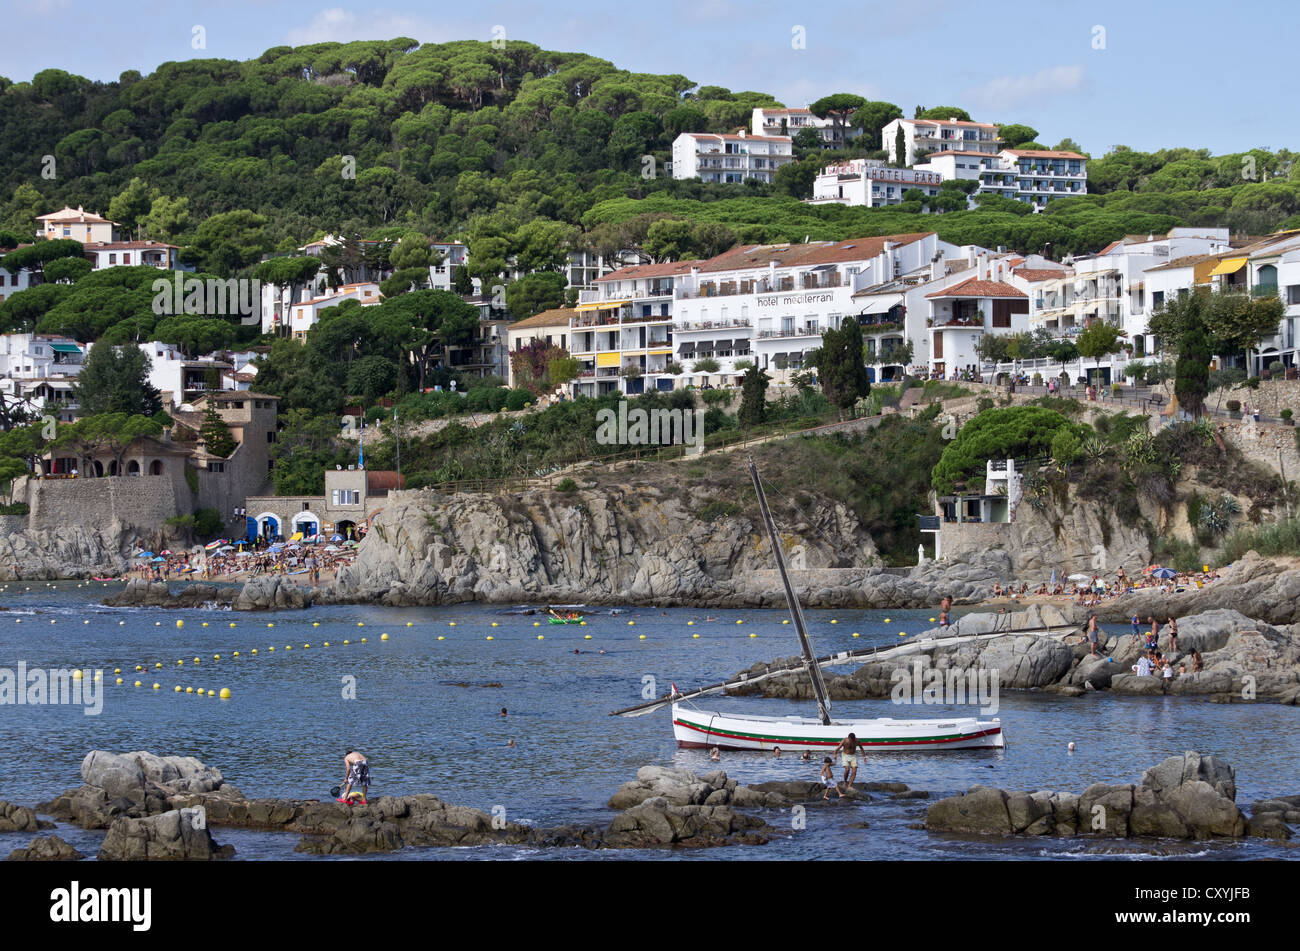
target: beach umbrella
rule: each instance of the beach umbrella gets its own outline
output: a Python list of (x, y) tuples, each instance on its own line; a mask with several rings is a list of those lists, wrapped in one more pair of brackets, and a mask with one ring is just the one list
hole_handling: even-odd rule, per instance
[(323, 550), (327, 552), (334, 552), (342, 550), (338, 545), (327, 545)]
[(164, 556), (173, 554), (171, 550), (163, 550), (163, 551), (159, 553)]
[(136, 555), (137, 558), (154, 558), (154, 553), (150, 551), (144, 551)]
[(223, 546), (218, 549), (218, 553), (226, 553), (235, 550), (233, 546), (227, 544)]
[(1151, 573), (1153, 577), (1164, 579), (1170, 579), (1176, 577), (1176, 572), (1170, 568), (1158, 568)]
[(1090, 576), (1085, 574), (1077, 574), (1068, 575), (1068, 580), (1077, 581), (1085, 581), (1090, 580)]
[(204, 546), (206, 551), (212, 551), (217, 549), (221, 547), (222, 542), (218, 540), (219, 541), (214, 541), (205, 546)]
[(342, 535), (336, 533), (331, 535), (328, 540), (335, 543), (345, 541)]
[(161, 556), (156, 556), (151, 560), (154, 562), (162, 562), (167, 560)]

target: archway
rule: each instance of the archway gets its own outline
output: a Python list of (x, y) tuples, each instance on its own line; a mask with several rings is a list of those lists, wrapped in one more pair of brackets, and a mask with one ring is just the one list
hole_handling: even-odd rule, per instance
[(104, 477), (104, 464), (99, 460), (92, 460), (91, 470), (89, 474), (95, 477)]
[(265, 512), (256, 517), (256, 523), (258, 527), (258, 533), (263, 537), (269, 540), (274, 538), (280, 534), (280, 527), (281, 521), (279, 516), (273, 513)]
[(140, 465), (139, 460), (132, 460), (128, 461), (126, 473), (128, 475), (140, 475)]
[(161, 460), (154, 459), (150, 464), (149, 471), (150, 475), (163, 475), (163, 464)]
[(301, 511), (294, 516), (292, 522), (292, 534), (302, 532), (304, 538), (311, 537), (319, 533), (320, 520), (310, 511)]

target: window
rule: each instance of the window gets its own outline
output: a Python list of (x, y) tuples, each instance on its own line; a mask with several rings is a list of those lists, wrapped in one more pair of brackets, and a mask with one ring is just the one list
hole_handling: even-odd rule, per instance
[(275, 431), (268, 431), (266, 435), (267, 435), (267, 442), (272, 443), (276, 442), (277, 435)]
[(224, 462), (219, 462), (209, 461), (207, 468), (211, 472), (224, 472)]

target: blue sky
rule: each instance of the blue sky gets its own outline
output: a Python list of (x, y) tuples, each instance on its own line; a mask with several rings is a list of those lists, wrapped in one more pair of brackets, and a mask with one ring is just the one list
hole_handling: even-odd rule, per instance
[[(1300, 4), (1249, 0), (1125, 0), (1025, 0), (1003, 4), (973, 4), (959, 0), (781, 3), (747, 0), (472, 2), (225, 0), (132, 4), (82, 0), (1, 0), (0, 74), (20, 82), (51, 66), (95, 79), (112, 80), (128, 68), (147, 73), (161, 62), (199, 57), (248, 59), (276, 45), (411, 36), (423, 42), (492, 38), (494, 26), (504, 27), (506, 36), (551, 49), (581, 50), (633, 71), (683, 74), (699, 83), (770, 92), (791, 106), (801, 106), (829, 92), (846, 91), (898, 103), (909, 116), (916, 104), (963, 106), (979, 121), (1028, 123), (1049, 147), (1068, 135), (1096, 156), (1121, 143), (1140, 149), (1185, 145), (1224, 153), (1254, 147), (1297, 148), (1293, 45), (1300, 29)], [(195, 25), (205, 28), (206, 50), (190, 46)], [(794, 49), (797, 28), (803, 28), (804, 49)]]

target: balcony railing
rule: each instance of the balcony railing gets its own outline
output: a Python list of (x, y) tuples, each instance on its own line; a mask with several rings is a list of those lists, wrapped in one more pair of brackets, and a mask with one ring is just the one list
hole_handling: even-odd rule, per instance
[(688, 321), (677, 324), (676, 329), (681, 331), (723, 329), (732, 328), (747, 328), (752, 326), (751, 320), (744, 318), (740, 319), (726, 319), (699, 321)]
[(759, 331), (757, 335), (760, 339), (771, 338), (781, 338), (801, 336), (821, 336), (821, 330), (813, 327), (806, 327), (799, 329), (765, 330)]

